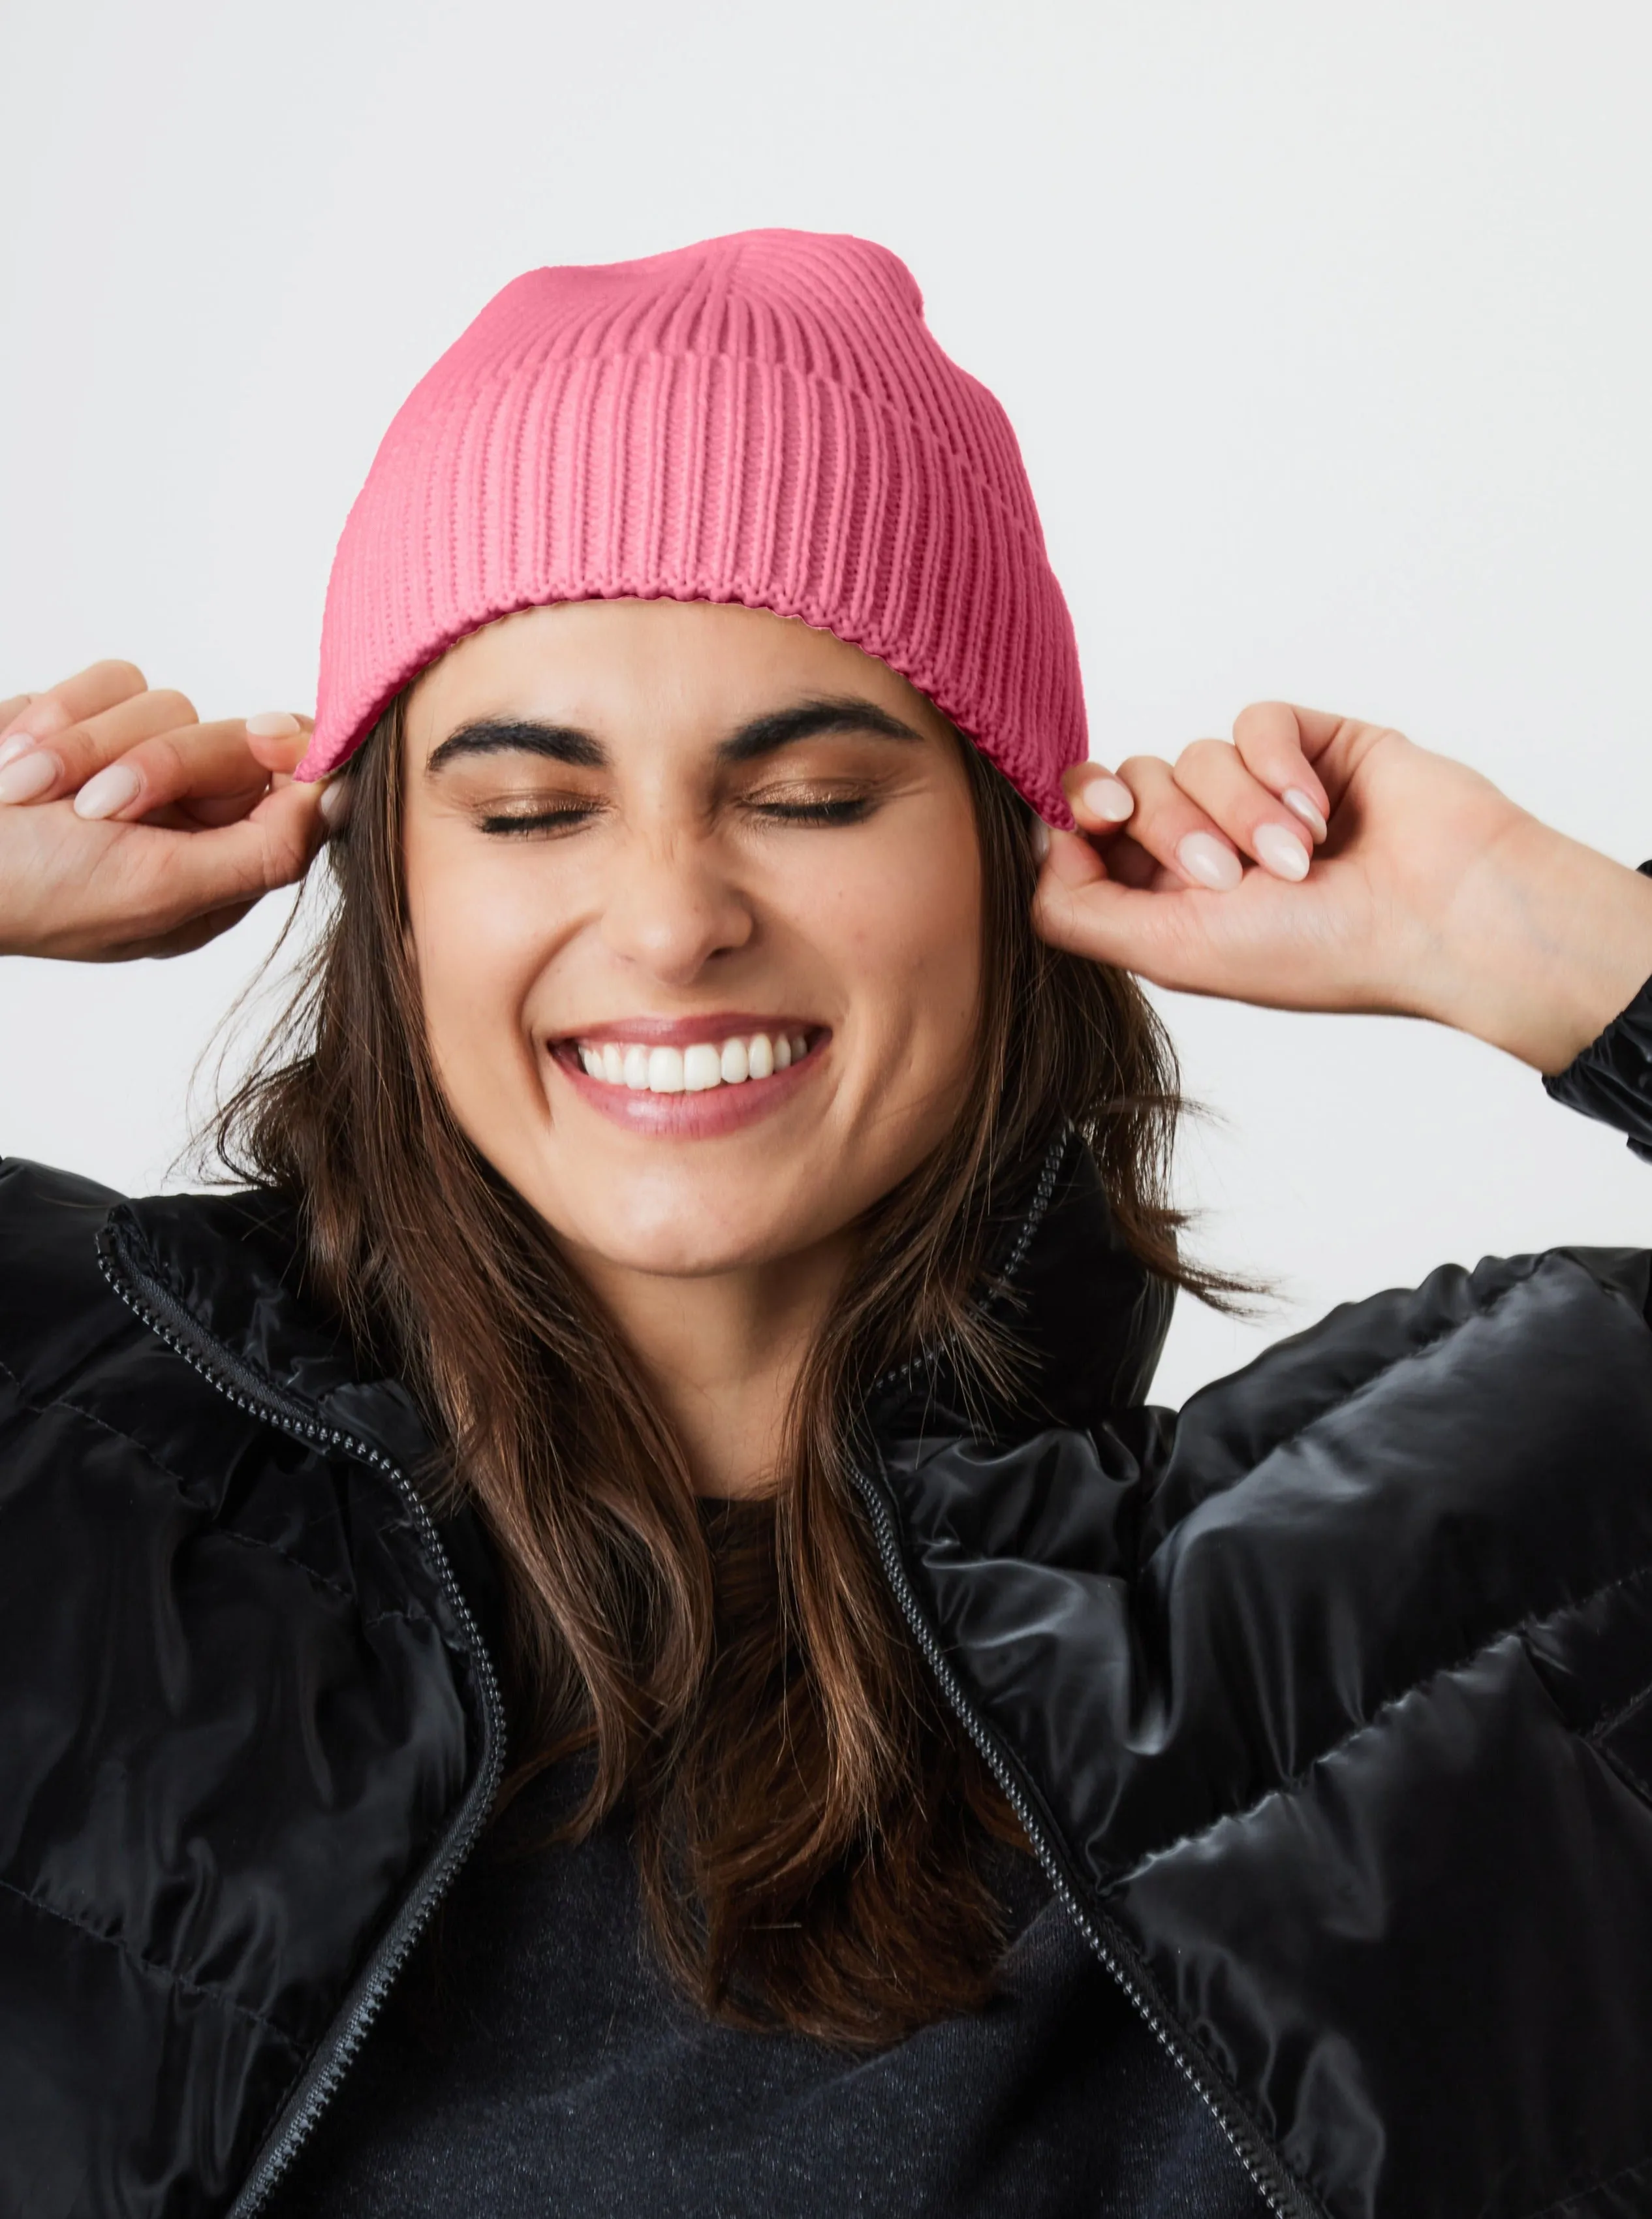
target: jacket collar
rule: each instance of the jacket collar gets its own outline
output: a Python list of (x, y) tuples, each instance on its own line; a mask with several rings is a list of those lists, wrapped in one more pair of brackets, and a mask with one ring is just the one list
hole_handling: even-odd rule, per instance
[(348, 1339), (303, 1288), (296, 1215), (289, 1203), (269, 1191), (160, 1196), (119, 1204), (106, 1221), (102, 1242), (106, 1264), (126, 1290), (148, 1304), (155, 1323), (209, 1371), (228, 1360), (227, 1377), (274, 1408), (370, 1442), (401, 1470), (413, 1475), (430, 1455), (429, 1436), (405, 1387), (395, 1380), (363, 1377)]
[(497, 1565), (474, 1508), (444, 1488), (431, 1437), (406, 1386), (393, 1378), (363, 1377), (348, 1340), (302, 1290), (296, 1216), (290, 1204), (267, 1191), (157, 1197), (116, 1205), (104, 1222), (99, 1242), (104, 1269), (120, 1293), (155, 1331), (224, 1392), (303, 1439), (317, 1439), (370, 1465), (389, 1464), (418, 1492), (492, 1656), (503, 1655), (503, 1597)]
[(879, 1440), (946, 1431), (1008, 1442), (1048, 1426), (1093, 1430), (1115, 1409), (1140, 1402), (1147, 1391), (1168, 1331), (1175, 1289), (1147, 1270), (1124, 1244), (1089, 1146), (1071, 1128), (1048, 1149), (1029, 1193), (1004, 1214), (991, 1247), (983, 1300), (1008, 1329), (1022, 1358), (1014, 1392), (995, 1396), (976, 1383), (966, 1389), (946, 1349), (929, 1350), (879, 1383), (870, 1399), (866, 1419)]
[[(164, 1298), (175, 1331), (207, 1355), (224, 1352), (270, 1395), (346, 1434), (370, 1439), (401, 1468), (415, 1473), (431, 1454), (428, 1437), (409, 1394), (399, 1381), (363, 1377), (348, 1342), (302, 1288), (295, 1212), (282, 1197), (257, 1191), (157, 1197), (117, 1205), (105, 1227), (104, 1250), (115, 1271), (140, 1292)], [(1048, 1149), (1032, 1189), (1003, 1215), (991, 1240), (985, 1301), (996, 1308), (1026, 1357), (1014, 1399), (972, 1398), (972, 1417), (1000, 1439), (1047, 1423), (1092, 1428), (1113, 1408), (1141, 1401), (1164, 1345), (1173, 1290), (1147, 1272), (1121, 1240), (1090, 1151), (1071, 1129)], [(869, 1401), (868, 1419), (879, 1437), (929, 1430), (940, 1403), (960, 1399), (945, 1351), (933, 1351), (879, 1383)]]

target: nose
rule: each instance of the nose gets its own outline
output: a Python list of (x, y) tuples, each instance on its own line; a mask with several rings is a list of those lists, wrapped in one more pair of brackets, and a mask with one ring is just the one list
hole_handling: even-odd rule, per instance
[(602, 928), (604, 941), (615, 955), (663, 985), (680, 985), (693, 983), (713, 960), (746, 946), (755, 926), (751, 907), (723, 865), (716, 841), (679, 831), (664, 836), (627, 841), (608, 857)]

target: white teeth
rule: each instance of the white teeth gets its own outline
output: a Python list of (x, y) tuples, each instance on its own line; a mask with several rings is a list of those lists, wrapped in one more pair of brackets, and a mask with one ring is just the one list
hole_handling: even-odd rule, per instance
[(685, 1091), (683, 1052), (675, 1047), (657, 1046), (649, 1050), (648, 1066), (648, 1087), (651, 1092), (674, 1092)]
[(722, 1042), (696, 1042), (685, 1048), (606, 1041), (599, 1046), (579, 1044), (576, 1053), (587, 1075), (607, 1084), (658, 1093), (708, 1091), (720, 1085), (766, 1078), (803, 1060), (809, 1049), (806, 1035), (777, 1033), (732, 1037)]

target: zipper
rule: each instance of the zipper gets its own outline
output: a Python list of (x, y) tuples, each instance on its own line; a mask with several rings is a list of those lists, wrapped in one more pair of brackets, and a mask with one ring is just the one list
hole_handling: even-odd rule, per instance
[[(1110, 1976), (1213, 2116), (1275, 2219), (1323, 2219), (1317, 2204), (1297, 2183), (1211, 2073), (1188, 2052), (1120, 1949), (1107, 1939), (1069, 1880), (1064, 1857), (1024, 1789), (1014, 1762), (967, 1696), (922, 1609), (900, 1549), (896, 1515), (885, 1489), (862, 1464), (851, 1460), (851, 1476), (869, 1514), (884, 1574), (936, 1685), (979, 1752), (1018, 1819), (1059, 1901)], [(1051, 1144), (1011, 1251), (1000, 1273), (1001, 1285), (1014, 1280), (1050, 1203), (1076, 1131), (1070, 1124)], [(922, 1350), (874, 1383), (873, 1397), (899, 1384), (934, 1362), (941, 1351)]]
[[(397, 1976), (482, 1831), (502, 1774), (506, 1738), (503, 1705), (491, 1660), (423, 1500), (400, 1468), (369, 1442), (315, 1420), (303, 1405), (285, 1399), (205, 1333), (184, 1307), (123, 1259), (145, 1292), (142, 1301), (122, 1277), (112, 1254), (118, 1238), (105, 1228), (98, 1240), (100, 1269), (117, 1296), (165, 1345), (232, 1402), (300, 1441), (338, 1448), (390, 1478), (407, 1503), (476, 1661), (488, 1734), (482, 1764), (440, 1855), (403, 1906), (357, 1984), (355, 1999), (324, 2039), (287, 2108), (286, 2122), (262, 2151), (226, 2219), (252, 2219), (262, 2210), (335, 2093)], [(855, 1487), (868, 1510), (883, 1570), (928, 1669), (1011, 1806), (1057, 1898), (1097, 1958), (1214, 2117), (1275, 2219), (1320, 2219), (1314, 2206), (1216, 2080), (1189, 2055), (1121, 1953), (1102, 1933), (1068, 1877), (1064, 1860), (996, 1734), (973, 1707), (922, 1607), (900, 1550), (895, 1514), (882, 1485), (858, 1461), (850, 1467)], [(1065, 1148), (1065, 1135), (1051, 1150), (1004, 1277), (1011, 1277), (1051, 1197)], [(922, 1354), (878, 1383), (885, 1387), (928, 1360)], [(208, 1339), (214, 1361), (204, 1361), (196, 1343)]]
[(928, 1666), (944, 1697), (981, 1755), (1022, 1825), (1053, 1892), (1095, 1954), (1210, 2112), (1233, 2147), (1245, 2172), (1276, 2219), (1318, 2219), (1318, 2210), (1220, 2085), (1183, 2048), (1140, 1980), (1099, 1929), (1068, 1877), (1063, 1860), (995, 1733), (975, 1710), (922, 1611), (899, 1547), (894, 1514), (883, 1488), (863, 1466), (854, 1464), (851, 1476), (870, 1514), (885, 1575)]
[[(412, 1513), (415, 1532), (435, 1567), (474, 1659), (482, 1698), (485, 1733), (481, 1767), (456, 1814), (444, 1844), (398, 1912), (357, 1983), (353, 1998), (329, 2028), (285, 2106), (284, 2120), (272, 2133), (227, 2214), (227, 2219), (251, 2219), (264, 2208), (338, 2090), (387, 1995), (482, 1831), (498, 1789), (505, 1754), (505, 1714), (496, 1675), (476, 1623), (423, 1500), (401, 1468), (368, 1441), (320, 1420), (296, 1400), (289, 1401), (208, 1335), (182, 1304), (116, 1251), (119, 1235), (105, 1229), (98, 1241), (100, 1269), (111, 1289), (146, 1327), (217, 1391), (241, 1408), (301, 1442), (339, 1449), (390, 1479)], [(142, 1299), (122, 1273), (122, 1266), (142, 1290)], [(200, 1351), (203, 1339), (212, 1352), (209, 1363)]]

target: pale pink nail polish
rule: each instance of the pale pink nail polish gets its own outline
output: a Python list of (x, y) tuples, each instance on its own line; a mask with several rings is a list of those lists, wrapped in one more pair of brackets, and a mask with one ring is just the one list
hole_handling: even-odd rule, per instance
[(1309, 867), (1309, 855), (1296, 834), (1281, 824), (1266, 823), (1255, 829), (1251, 841), (1258, 858), (1270, 873), (1287, 880), (1300, 880), (1307, 875)]
[(1284, 803), (1308, 829), (1316, 840), (1325, 838), (1328, 830), (1327, 823), (1310, 797), (1301, 789), (1293, 788), (1286, 791), (1282, 797)]
[(1129, 787), (1121, 780), (1108, 774), (1086, 780), (1079, 787), (1079, 799), (1091, 815), (1111, 824), (1123, 823), (1133, 813), (1134, 799)]
[(47, 792), (61, 774), (61, 763), (55, 754), (37, 749), (15, 758), (0, 771), (0, 804), (14, 805), (29, 802)]
[(261, 737), (295, 737), (302, 730), (298, 719), (288, 712), (260, 712), (245, 720), (245, 729), (249, 736)]
[(73, 808), (76, 814), (84, 819), (97, 820), (112, 816), (137, 799), (143, 787), (140, 774), (127, 765), (118, 763), (106, 767), (85, 783), (74, 797)]
[(1176, 848), (1177, 862), (1183, 873), (1201, 886), (1214, 891), (1230, 891), (1239, 884), (1244, 872), (1237, 854), (1213, 835), (1200, 830), (1185, 835)]
[(15, 733), (0, 743), (0, 770), (36, 745), (37, 742), (34, 735), (27, 731)]

